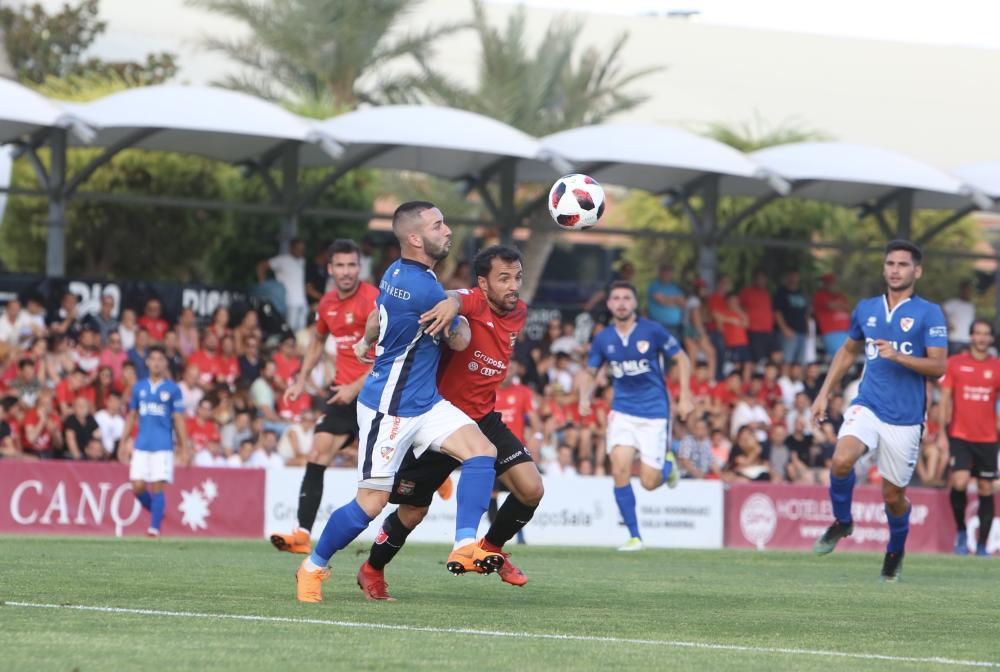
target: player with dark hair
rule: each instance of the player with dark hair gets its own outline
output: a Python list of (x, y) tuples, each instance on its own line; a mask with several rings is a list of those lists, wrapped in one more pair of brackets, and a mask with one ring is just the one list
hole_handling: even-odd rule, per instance
[(882, 581), (897, 581), (900, 576), (911, 507), (905, 493), (919, 456), (926, 404), (926, 378), (939, 378), (945, 372), (947, 352), (947, 326), (941, 307), (915, 295), (915, 283), (922, 275), (922, 252), (913, 242), (896, 240), (886, 246), (883, 268), (887, 289), (885, 294), (861, 300), (852, 314), (848, 338), (834, 357), (825, 380), (812, 406), (812, 416), (818, 427), (825, 420), (829, 395), (863, 352), (866, 364), (858, 395), (846, 412), (832, 460), (829, 489), (835, 521), (814, 544), (814, 551), (821, 555), (831, 553), (839, 541), (854, 532), (851, 505), (855, 478), (855, 463), (866, 453), (871, 451), (882, 479), (882, 491), (890, 534), (881, 574)]
[[(496, 478), (511, 491), (479, 545), (484, 550), (503, 554), (505, 561), (498, 571), (500, 578), (511, 585), (523, 586), (528, 579), (501, 548), (531, 520), (543, 494), (542, 479), (529, 451), (508, 427), (495, 407), (497, 389), (506, 376), (516, 339), (527, 318), (527, 305), (518, 297), (523, 278), (521, 256), (516, 249), (495, 244), (476, 255), (473, 265), (478, 287), (449, 292), (449, 301), (429, 314), (432, 319), (427, 328), (432, 332), (450, 322), (459, 312), (469, 320), (471, 334), (470, 346), (463, 351), (445, 351), (436, 376), (441, 394), (476, 422), (485, 436), (497, 449)], [(389, 502), (400, 505), (384, 521), (368, 558), (358, 572), (358, 583), (369, 600), (391, 600), (384, 577), (384, 568), (400, 550), (409, 534), (425, 517), (435, 491), (460, 463), (444, 454), (426, 452), (418, 458), (408, 456), (397, 474)], [(457, 567), (463, 573), (469, 568)]]
[(119, 449), (119, 455), (127, 453), (127, 443), (137, 421), (138, 433), (130, 459), (129, 478), (133, 485), (133, 491), (143, 508), (151, 512), (151, 522), (146, 534), (153, 537), (159, 536), (166, 507), (165, 484), (172, 481), (175, 449), (174, 431), (179, 439), (175, 444), (181, 448), (181, 462), (185, 462), (190, 449), (186, 430), (184, 405), (181, 391), (177, 384), (167, 377), (168, 360), (164, 346), (156, 343), (148, 348), (146, 359), (149, 375), (136, 383), (132, 388), (128, 414), (126, 418)]
[[(441, 353), (438, 337), (429, 334), (420, 320), (424, 314), (447, 297), (431, 268), (448, 255), (453, 237), (439, 208), (426, 201), (412, 201), (399, 206), (393, 216), (393, 230), (401, 245), (402, 257), (390, 265), (381, 280), (377, 309), (367, 319), (364, 337), (355, 345), (355, 354), (364, 353), (377, 340), (374, 365), (358, 397), (359, 452), (357, 497), (332, 513), (312, 553), (306, 557), (296, 574), (298, 601), (322, 602), (322, 583), (331, 576), (327, 566), (332, 556), (356, 538), (387, 505), (397, 470), (409, 452), (418, 457), (428, 450), (443, 452), (462, 462), (464, 473), (458, 485), (455, 544), (446, 565), (498, 570), (505, 561), (500, 553), (485, 551), (476, 542), (476, 529), (487, 508), (495, 475), (496, 450), (471, 419), (440, 395), (435, 381)], [(467, 321), (458, 317), (442, 331), (449, 346), (458, 351), (468, 346), (469, 330)]]
[(581, 416), (589, 416), (596, 376), (603, 365), (610, 371), (614, 396), (608, 422), (606, 444), (611, 463), (615, 500), (631, 536), (619, 551), (640, 551), (643, 547), (636, 511), (636, 501), (630, 478), (633, 463), (638, 455), (641, 462), (640, 481), (645, 490), (654, 490), (665, 482), (675, 488), (679, 478), (675, 455), (669, 451), (671, 435), (670, 422), (671, 416), (670, 401), (665, 382), (663, 357), (678, 366), (680, 387), (677, 411), (682, 420), (693, 410), (690, 388), (690, 361), (675, 338), (659, 323), (637, 316), (637, 292), (632, 284), (617, 280), (609, 288), (607, 305), (612, 317), (612, 323), (597, 335), (592, 342), (586, 370), (581, 372), (579, 410)]
[(971, 476), (977, 480), (979, 528), (975, 555), (988, 556), (987, 544), (994, 516), (993, 480), (997, 478), (998, 463), (996, 395), (1000, 382), (1000, 361), (988, 353), (994, 341), (994, 327), (988, 320), (977, 319), (971, 324), (969, 350), (948, 358), (946, 372), (940, 381), (941, 397), (939, 405), (941, 430), (938, 438), (942, 449), (951, 453), (950, 502), (957, 530), (954, 553), (965, 556), (969, 553), (965, 516), (968, 484)]
[(303, 393), (309, 376), (322, 357), (327, 339), (332, 336), (336, 342), (336, 366), (333, 384), (333, 395), (327, 401), (323, 415), (316, 427), (300, 490), (297, 518), (298, 525), (290, 534), (274, 533), (269, 539), (278, 550), (296, 553), (310, 553), (310, 535), (323, 495), (325, 471), (336, 454), (358, 434), (357, 397), (372, 367), (359, 361), (354, 355), (354, 345), (363, 335), (367, 318), (374, 308), (379, 292), (374, 286), (360, 281), (360, 248), (352, 240), (338, 239), (329, 248), (328, 271), (336, 286), (319, 301), (312, 337), (295, 382), (286, 389), (284, 396), (286, 402), (293, 402)]

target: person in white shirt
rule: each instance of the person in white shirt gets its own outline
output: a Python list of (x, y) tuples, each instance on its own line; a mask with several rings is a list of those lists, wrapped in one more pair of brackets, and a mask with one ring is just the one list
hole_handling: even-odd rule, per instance
[(771, 424), (771, 419), (761, 400), (746, 393), (736, 404), (731, 415), (730, 436), (736, 436), (740, 428), (744, 426), (749, 426), (754, 430), (757, 440), (762, 443), (766, 442), (768, 437), (768, 429)]
[(959, 284), (959, 296), (943, 303), (941, 307), (946, 317), (948, 324), (948, 336), (949, 354), (956, 354), (968, 348), (972, 324), (976, 316), (975, 306), (972, 302), (973, 286), (971, 281), (965, 280)]
[(315, 411), (308, 409), (302, 412), (299, 422), (290, 425), (283, 434), (278, 444), (278, 452), (287, 466), (304, 466), (308, 461), (308, 457), (310, 452), (317, 419)]
[(244, 465), (253, 468), (262, 468), (267, 469), (285, 466), (285, 462), (281, 455), (277, 452), (278, 436), (276, 432), (267, 430), (261, 436), (255, 448)]
[(554, 477), (563, 476), (574, 476), (579, 475), (574, 465), (574, 457), (572, 448), (563, 444), (558, 450), (556, 461), (546, 463), (544, 471), (546, 476)]
[(798, 393), (804, 391), (805, 387), (803, 379), (803, 368), (801, 364), (794, 363), (790, 365), (786, 364), (786, 373), (780, 377), (777, 381), (782, 393), (782, 400), (788, 408), (792, 408), (795, 402), (795, 398)]
[(284, 286), (286, 293), (286, 306), (287, 310), (286, 321), (293, 331), (298, 331), (306, 326), (308, 307), (305, 285), (306, 265), (304, 241), (295, 238), (290, 244), (288, 253), (275, 256), (268, 261), (268, 265), (275, 274), (275, 278)]
[[(19, 299), (13, 298), (6, 305), (2, 315), (0, 315), (0, 342), (5, 342), (13, 347), (26, 348), (35, 332), (37, 327), (29, 314), (22, 309)], [(44, 335), (44, 328), (37, 334)]]
[(122, 411), (122, 398), (117, 392), (110, 392), (105, 401), (106, 407), (98, 411), (94, 416), (100, 431), (101, 441), (105, 451), (109, 456), (114, 454), (123, 434), (125, 421)]

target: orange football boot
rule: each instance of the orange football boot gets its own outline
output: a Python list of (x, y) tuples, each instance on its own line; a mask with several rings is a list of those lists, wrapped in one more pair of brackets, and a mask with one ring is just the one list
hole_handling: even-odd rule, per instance
[(322, 583), (330, 578), (331, 574), (330, 570), (325, 568), (318, 570), (310, 571), (305, 568), (305, 559), (296, 572), (296, 594), (298, 601), (302, 602), (315, 603), (322, 602)]
[(437, 491), (442, 500), (448, 500), (451, 498), (454, 491), (454, 486), (450, 476), (440, 485)]
[(307, 554), (311, 552), (311, 540), (309, 532), (301, 528), (295, 528), (293, 532), (289, 534), (274, 533), (269, 537), (272, 544), (277, 550), (282, 551), (299, 554)]
[(520, 569), (510, 561), (510, 554), (501, 550), (494, 551), (493, 548), (489, 548), (484, 537), (479, 543), (480, 547), (489, 552), (499, 553), (504, 559), (503, 565), (497, 570), (497, 572), (502, 581), (517, 587), (523, 586), (528, 582), (528, 578)]
[(472, 542), (454, 550), (449, 555), (446, 565), (447, 569), (454, 574), (459, 575), (469, 572), (484, 574), (490, 574), (501, 569), (504, 563), (504, 554), (485, 550), (476, 542)]
[(387, 591), (387, 584), (384, 578), (384, 571), (376, 570), (367, 561), (360, 567), (357, 577), (357, 582), (367, 599), (371, 601), (396, 601)]

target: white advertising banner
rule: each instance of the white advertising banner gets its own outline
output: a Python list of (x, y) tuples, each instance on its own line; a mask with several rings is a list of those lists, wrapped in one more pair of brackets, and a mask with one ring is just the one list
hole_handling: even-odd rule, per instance
[[(541, 504), (524, 532), (527, 543), (615, 547), (627, 540), (628, 533), (622, 523), (614, 497), (612, 480), (608, 477), (549, 477), (544, 479), (546, 492)], [(676, 548), (721, 548), (723, 540), (723, 491), (721, 481), (682, 481), (676, 489), (660, 488), (649, 493), (635, 480), (632, 484), (636, 494), (639, 522), (645, 544), (649, 547)], [(276, 531), (288, 531), (295, 525), (299, 490), (303, 468), (269, 469), (267, 476), (265, 521), (266, 534)], [(449, 500), (443, 500), (436, 494), (426, 519), (408, 539), (414, 541), (448, 543), (453, 542), (456, 506), (454, 493)], [(355, 496), (357, 479), (355, 470), (329, 468), (326, 473), (324, 495), (313, 533), (318, 536), (331, 512)], [(378, 530), (377, 520), (358, 539), (372, 541)], [(484, 533), (489, 524), (485, 516), (479, 532)], [(457, 472), (452, 477), (456, 484), (460, 476)]]

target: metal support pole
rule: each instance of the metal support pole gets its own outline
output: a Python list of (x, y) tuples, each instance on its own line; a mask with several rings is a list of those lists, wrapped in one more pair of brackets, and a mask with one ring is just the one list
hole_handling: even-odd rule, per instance
[(500, 198), (499, 209), (500, 217), (498, 222), (500, 229), (501, 242), (506, 245), (513, 245), (513, 231), (517, 224), (517, 216), (515, 200), (516, 180), (516, 167), (513, 159), (506, 159), (501, 167), (499, 175)]
[(284, 211), (282, 217), (279, 238), (280, 253), (288, 253), (291, 240), (297, 236), (299, 214), (298, 209), (299, 175), (299, 145), (289, 145), (284, 150), (281, 157), (282, 175), (282, 196)]
[(698, 257), (697, 264), (699, 277), (707, 283), (710, 287), (714, 287), (718, 264), (717, 253), (717, 242), (716, 238), (719, 195), (719, 176), (714, 176), (704, 184), (701, 192), (702, 202), (700, 217), (700, 226), (698, 232)]
[(901, 192), (897, 201), (897, 231), (896, 235), (898, 239), (909, 240), (912, 238), (912, 230), (913, 208), (914, 195), (912, 190), (907, 189)]
[(50, 277), (64, 277), (66, 272), (65, 243), (66, 230), (65, 211), (65, 198), (67, 133), (65, 129), (57, 128), (52, 130), (49, 140), (51, 155), (50, 167), (48, 173), (48, 212), (46, 258), (46, 275)]

